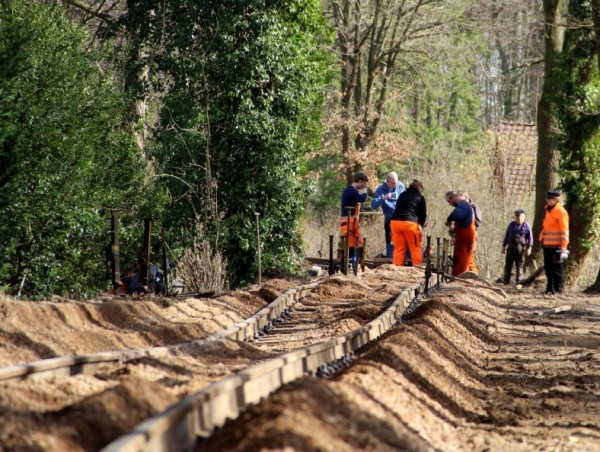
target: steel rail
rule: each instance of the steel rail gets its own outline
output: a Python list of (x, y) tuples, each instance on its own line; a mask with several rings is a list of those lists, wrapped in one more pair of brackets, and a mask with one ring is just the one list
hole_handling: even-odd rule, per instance
[(202, 345), (210, 342), (228, 339), (245, 341), (254, 338), (261, 332), (271, 327), (273, 323), (289, 312), (292, 307), (320, 284), (324, 280), (294, 287), (288, 290), (262, 309), (249, 318), (238, 323), (224, 331), (212, 335), (208, 337), (171, 345), (120, 351), (111, 351), (69, 356), (64, 356), (34, 361), (22, 364), (0, 368), (0, 381), (5, 381), (19, 379), (40, 379), (58, 376), (72, 376), (80, 374), (92, 374), (101, 368), (106, 368), (117, 363), (121, 364), (132, 360), (164, 354), (165, 352), (181, 347), (188, 347), (192, 345)]
[(367, 344), (379, 338), (401, 320), (402, 316), (415, 302), (424, 289), (424, 283), (419, 283), (404, 289), (387, 309), (379, 316), (367, 324), (350, 332), (324, 342), (302, 348), (259, 363), (241, 371), (235, 375), (214, 383), (202, 390), (188, 396), (166, 410), (142, 422), (130, 432), (118, 438), (104, 448), (103, 452), (163, 451), (184, 450), (193, 448), (199, 439), (209, 437), (215, 429), (223, 425), (226, 421), (237, 418), (243, 410), (265, 398), (287, 383), (306, 375), (317, 375), (326, 373), (337, 365), (346, 361)]

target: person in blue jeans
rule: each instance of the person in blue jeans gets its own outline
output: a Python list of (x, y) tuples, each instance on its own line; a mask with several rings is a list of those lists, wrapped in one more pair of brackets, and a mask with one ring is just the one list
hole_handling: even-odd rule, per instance
[(515, 284), (519, 284), (524, 260), (524, 257), (531, 255), (531, 248), (533, 244), (533, 236), (531, 226), (525, 219), (525, 211), (522, 209), (518, 209), (514, 212), (515, 220), (510, 222), (506, 231), (502, 246), (502, 253), (506, 255), (503, 280), (504, 285), (510, 283), (513, 265), (515, 268)]
[(384, 217), (384, 225), (386, 249), (386, 257), (392, 258), (393, 254), (393, 246), (391, 236), (390, 222), (395, 210), (398, 197), (401, 193), (405, 191), (405, 186), (400, 182), (399, 182), (397, 173), (392, 171), (388, 173), (385, 180), (376, 190), (370, 207), (375, 210), (381, 206)]

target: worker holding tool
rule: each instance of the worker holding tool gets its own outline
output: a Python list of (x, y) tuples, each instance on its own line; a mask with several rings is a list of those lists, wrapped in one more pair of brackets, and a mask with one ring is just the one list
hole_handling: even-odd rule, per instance
[(360, 212), (360, 204), (367, 200), (366, 186), (369, 178), (363, 172), (357, 172), (354, 176), (352, 184), (348, 185), (342, 194), (341, 203), (340, 237), (347, 237), (348, 242), (349, 254), (353, 266), (355, 269), (362, 250), (363, 242), (359, 226), (358, 220)]
[(423, 195), (424, 187), (422, 183), (415, 179), (409, 186), (407, 190), (400, 194), (396, 206), (395, 210), (391, 218), (391, 228), (392, 240), (394, 245), (393, 264), (399, 266), (403, 266), (405, 261), (405, 256), (407, 248), (410, 253), (411, 260), (413, 265), (418, 265), (423, 262), (422, 249), (422, 229), (426, 223), (427, 212), (425, 199)]
[(515, 266), (515, 284), (519, 285), (524, 259), (523, 257), (531, 255), (531, 248), (533, 244), (533, 234), (530, 224), (525, 219), (525, 212), (522, 208), (514, 211), (515, 220), (510, 222), (507, 228), (502, 245), (502, 253), (506, 254), (503, 281), (504, 284), (509, 284), (511, 279), (512, 267)]
[(545, 197), (546, 207), (546, 211), (539, 238), (543, 250), (544, 262), (544, 268), (547, 279), (547, 287), (545, 293), (550, 295), (563, 292), (564, 288), (564, 261), (568, 257), (569, 231), (569, 216), (567, 211), (560, 203), (560, 199), (561, 193), (557, 191), (548, 191)]
[(375, 210), (381, 206), (384, 217), (384, 226), (386, 249), (386, 257), (392, 258), (394, 248), (391, 237), (390, 221), (396, 207), (397, 200), (400, 194), (405, 191), (405, 186), (400, 182), (399, 182), (397, 173), (392, 171), (388, 173), (385, 180), (376, 190), (370, 207)]
[(449, 228), (449, 232), (454, 236), (453, 267), (452, 272), (453, 276), (458, 276), (467, 270), (477, 274), (478, 272), (475, 262), (476, 239), (477, 235), (475, 221), (475, 215), (472, 207), (468, 200), (462, 191), (448, 191), (445, 195), (446, 201), (454, 208), (447, 219), (446, 224)]

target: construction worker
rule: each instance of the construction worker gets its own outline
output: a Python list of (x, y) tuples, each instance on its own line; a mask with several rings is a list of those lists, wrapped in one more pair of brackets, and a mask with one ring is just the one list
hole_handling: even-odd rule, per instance
[(407, 190), (401, 193), (397, 201), (395, 210), (391, 218), (391, 228), (392, 240), (394, 247), (393, 264), (399, 266), (404, 266), (406, 250), (409, 249), (412, 265), (418, 265), (423, 262), (422, 251), (422, 228), (425, 226), (427, 213), (425, 197), (422, 194), (424, 190), (423, 184), (415, 178)]
[(564, 290), (564, 261), (568, 256), (567, 248), (569, 243), (569, 216), (566, 210), (560, 203), (560, 192), (556, 191), (548, 191), (545, 197), (546, 207), (546, 211), (539, 238), (543, 250), (544, 262), (544, 268), (547, 279), (547, 285), (545, 294), (551, 294), (562, 293)]
[(468, 200), (462, 191), (448, 191), (445, 195), (446, 201), (455, 208), (447, 218), (446, 225), (450, 228), (449, 231), (454, 238), (453, 266), (452, 273), (455, 277), (467, 271), (479, 273), (475, 263), (475, 252), (477, 239), (477, 235), (475, 221), (475, 215), (472, 207)]
[[(357, 262), (362, 250), (363, 242), (359, 226), (358, 219), (360, 211), (360, 203), (367, 201), (366, 186), (369, 178), (363, 172), (357, 172), (353, 178), (353, 183), (347, 186), (342, 194), (341, 201), (341, 209), (340, 236), (347, 237), (349, 252), (349, 256), (352, 261), (353, 268), (356, 269)], [(342, 267), (345, 268), (345, 262)]]
[(514, 211), (515, 220), (510, 222), (507, 228), (502, 245), (502, 253), (506, 254), (503, 281), (504, 284), (509, 284), (511, 279), (512, 267), (515, 266), (515, 284), (518, 285), (520, 281), (520, 277), (525, 256), (531, 255), (531, 248), (533, 244), (533, 234), (530, 224), (525, 219), (525, 212), (522, 208)]
[(374, 210), (381, 206), (384, 217), (384, 226), (386, 249), (386, 257), (391, 258), (393, 255), (393, 249), (394, 249), (391, 238), (390, 221), (396, 207), (396, 203), (399, 195), (405, 191), (405, 186), (400, 182), (399, 182), (397, 173), (392, 171), (388, 173), (385, 180), (376, 190), (370, 207)]

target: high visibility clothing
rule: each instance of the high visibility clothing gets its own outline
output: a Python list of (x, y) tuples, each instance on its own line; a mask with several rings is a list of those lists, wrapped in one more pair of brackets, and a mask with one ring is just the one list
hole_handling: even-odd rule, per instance
[(567, 248), (569, 241), (569, 217), (568, 213), (564, 207), (558, 203), (551, 209), (546, 209), (546, 213), (543, 222), (541, 231), (539, 237), (542, 247), (547, 248)]
[(475, 261), (475, 255), (477, 236), (475, 222), (473, 218), (469, 226), (461, 228), (455, 220), (455, 227), (454, 229), (455, 237), (452, 274), (457, 277), (464, 272), (469, 271), (478, 274), (478, 270)]
[(392, 237), (392, 242), (394, 246), (393, 259), (393, 264), (397, 266), (403, 266), (407, 247), (410, 253), (413, 265), (418, 265), (423, 262), (422, 251), (422, 234), (421, 227), (417, 223), (409, 221), (393, 220), (390, 222)]
[(363, 241), (359, 225), (358, 217), (360, 213), (360, 204), (357, 203), (355, 209), (355, 215), (349, 217), (347, 216), (343, 216), (340, 221), (340, 237), (348, 237), (349, 242), (348, 243), (349, 248), (359, 247), (363, 247)]

